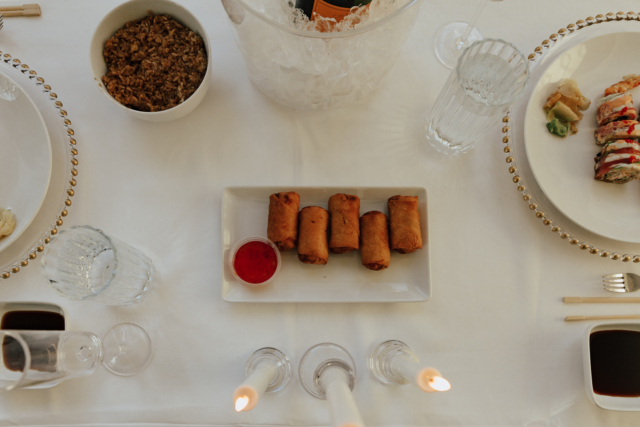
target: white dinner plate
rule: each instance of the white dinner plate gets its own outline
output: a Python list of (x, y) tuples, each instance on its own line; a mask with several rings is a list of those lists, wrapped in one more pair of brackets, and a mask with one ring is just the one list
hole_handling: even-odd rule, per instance
[[(45, 198), (50, 181), (52, 165), (52, 155), (49, 135), (44, 121), (36, 106), (24, 90), (5, 74), (0, 71), (0, 79), (8, 79), (14, 87), (15, 99), (10, 101), (0, 98), (0, 188), (0, 209), (10, 208), (16, 217), (16, 227), (11, 235), (0, 238), (0, 251), (4, 250), (24, 232), (37, 214)], [(0, 81), (0, 91), (2, 86)]]
[[(428, 300), (431, 294), (428, 231), (427, 194), (425, 188), (411, 187), (229, 187), (224, 190), (222, 206), (222, 295), (224, 300), (234, 302), (272, 303), (277, 302), (418, 302)], [(269, 195), (282, 191), (296, 191), (301, 197), (300, 209), (306, 206), (318, 206), (328, 208), (328, 198), (337, 193), (357, 195), (361, 201), (360, 215), (375, 209), (388, 215), (387, 199), (395, 195), (418, 196), (423, 248), (410, 254), (391, 253), (390, 267), (381, 271), (371, 271), (362, 266), (360, 252), (356, 251), (339, 255), (330, 254), (328, 264), (323, 266), (303, 264), (299, 261), (295, 250), (282, 252), (282, 269), (272, 283), (259, 288), (247, 287), (234, 280), (227, 261), (229, 254), (235, 243), (244, 238), (258, 236), (266, 238), (269, 200)]]
[[(594, 131), (597, 127), (595, 118), (597, 101), (604, 96), (604, 90), (629, 74), (640, 74), (640, 57), (628, 49), (640, 42), (640, 32), (625, 32), (596, 37), (580, 43), (557, 58), (543, 74), (534, 90), (527, 107), (525, 122), (525, 145), (532, 171), (542, 190), (550, 200), (563, 214), (582, 227), (601, 236), (625, 242), (640, 243), (640, 181), (634, 181), (624, 184), (616, 184), (601, 182), (594, 179), (594, 158), (602, 148), (595, 144)], [(549, 133), (546, 127), (546, 114), (542, 108), (550, 94), (557, 89), (558, 83), (567, 77), (576, 80), (582, 93), (593, 102), (578, 125), (579, 132), (563, 139)], [(639, 107), (640, 89), (632, 90), (635, 106)]]

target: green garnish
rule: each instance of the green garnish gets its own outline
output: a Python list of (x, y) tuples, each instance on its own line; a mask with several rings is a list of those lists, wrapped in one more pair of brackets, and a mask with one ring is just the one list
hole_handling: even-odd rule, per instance
[(568, 134), (570, 129), (569, 124), (561, 121), (557, 118), (555, 118), (546, 124), (546, 125), (549, 132), (556, 135), (560, 137), (566, 137)]

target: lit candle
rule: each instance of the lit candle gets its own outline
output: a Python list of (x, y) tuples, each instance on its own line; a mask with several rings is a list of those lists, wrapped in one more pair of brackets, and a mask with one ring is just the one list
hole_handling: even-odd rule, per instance
[(236, 412), (249, 411), (255, 407), (259, 399), (272, 381), (277, 371), (276, 367), (273, 363), (265, 362), (260, 362), (252, 373), (235, 391), (233, 397), (234, 404)]
[(330, 367), (321, 374), (321, 380), (330, 409), (330, 413), (333, 427), (364, 427), (364, 425), (349, 386), (346, 374), (342, 368), (334, 367)]
[(446, 391), (451, 388), (450, 383), (442, 377), (439, 371), (433, 368), (423, 367), (409, 358), (401, 355), (397, 355), (391, 359), (391, 368), (392, 372), (410, 382), (426, 392)]

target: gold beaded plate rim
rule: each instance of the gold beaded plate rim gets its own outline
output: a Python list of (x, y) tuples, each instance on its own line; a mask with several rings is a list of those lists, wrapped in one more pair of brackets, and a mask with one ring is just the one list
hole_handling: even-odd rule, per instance
[[(551, 215), (542, 207), (540, 203), (527, 187), (523, 174), (518, 171), (514, 149), (513, 136), (513, 130), (511, 124), (511, 110), (502, 120), (501, 125), (503, 152), (506, 156), (507, 166), (512, 182), (531, 212), (541, 221), (542, 225), (557, 235), (562, 240), (589, 254), (617, 261), (640, 263), (640, 245), (617, 242), (629, 247), (634, 245), (636, 253), (625, 253), (625, 251), (616, 251), (607, 246), (615, 245), (593, 245), (573, 231), (562, 225), (562, 221), (558, 221), (556, 217), (563, 217), (563, 214)], [(566, 39), (576, 34), (580, 31), (595, 25), (605, 23), (636, 21), (640, 21), (640, 14), (635, 12), (620, 12), (614, 13), (601, 14), (581, 20), (562, 28), (545, 40), (527, 57), (530, 67), (533, 68), (561, 40)], [(565, 217), (574, 227), (581, 228), (569, 219)], [(603, 240), (613, 241), (613, 240), (605, 238)], [(530, 87), (535, 88), (534, 83)]]
[[(62, 129), (65, 156), (65, 161), (70, 163), (64, 171), (65, 184), (60, 188), (64, 195), (61, 202), (56, 203), (55, 214), (43, 233), (38, 235), (38, 239), (34, 244), (30, 244), (28, 250), (23, 250), (14, 259), (0, 266), (0, 280), (6, 280), (18, 273), (36, 259), (38, 255), (58, 232), (58, 228), (62, 226), (75, 193), (74, 188), (77, 184), (78, 167), (78, 158), (77, 142), (72, 123), (65, 106), (51, 87), (38, 73), (0, 47), (0, 66), (8, 70), (14, 70), (12, 77), (20, 85), (25, 79), (37, 87), (53, 110)], [(27, 230), (36, 225), (32, 223)], [(26, 88), (21, 85), (23, 90)], [(47, 193), (51, 190), (51, 186)]]

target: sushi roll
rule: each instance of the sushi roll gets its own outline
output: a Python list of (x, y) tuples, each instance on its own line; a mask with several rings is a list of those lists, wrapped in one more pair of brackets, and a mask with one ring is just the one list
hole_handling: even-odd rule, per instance
[(597, 104), (597, 111), (596, 115), (598, 126), (602, 126), (614, 121), (621, 120), (635, 120), (637, 116), (637, 113), (633, 105), (633, 100), (630, 94), (623, 93), (621, 94), (613, 94), (600, 99)]
[(603, 148), (596, 158), (596, 163), (600, 159), (607, 155), (612, 153), (619, 154), (634, 154), (640, 158), (640, 142), (636, 140), (630, 139), (624, 139), (610, 142)]
[[(599, 155), (595, 158), (596, 163), (595, 168), (595, 179), (601, 181), (620, 184), (625, 183), (640, 177), (640, 148), (635, 141), (630, 140), (630, 147), (623, 148), (618, 150), (606, 151), (606, 146)], [(616, 142), (609, 145), (622, 144), (625, 142)]]
[(594, 133), (597, 145), (603, 145), (608, 142), (623, 139), (640, 139), (640, 123), (635, 120), (622, 120), (609, 123), (596, 129)]

